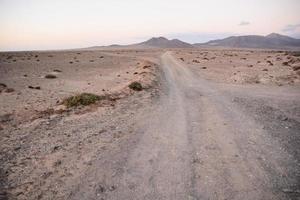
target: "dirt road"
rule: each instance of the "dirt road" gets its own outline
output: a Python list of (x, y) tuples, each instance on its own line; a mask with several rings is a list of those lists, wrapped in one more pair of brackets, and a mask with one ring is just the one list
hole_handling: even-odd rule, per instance
[(69, 197), (73, 199), (207, 199), (299, 199), (299, 168), (299, 110), (292, 109), (291, 105), (299, 105), (300, 94), (298, 90), (290, 88), (286, 89), (224, 86), (212, 83), (197, 77), (197, 72), (192, 72), (180, 62), (174, 59), (171, 52), (167, 52), (162, 55), (163, 79), (164, 93), (150, 112), (144, 113), (137, 124), (137, 134), (126, 144), (114, 151), (100, 156), (85, 174), (84, 178)]

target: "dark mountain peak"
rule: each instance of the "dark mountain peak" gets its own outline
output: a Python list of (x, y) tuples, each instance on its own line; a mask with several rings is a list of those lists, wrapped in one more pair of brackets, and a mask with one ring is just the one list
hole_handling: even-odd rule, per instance
[(163, 37), (152, 37), (152, 38), (146, 41), (147, 42), (162, 42), (169, 41), (167, 38)]
[(276, 33), (272, 33), (268, 35), (267, 34), (266, 38), (279, 39), (291, 39), (291, 37), (283, 35)]
[(177, 39), (174, 39), (170, 40), (164, 37), (154, 37), (144, 42), (137, 44), (140, 45), (151, 47), (164, 48), (189, 48), (194, 47), (190, 44)]

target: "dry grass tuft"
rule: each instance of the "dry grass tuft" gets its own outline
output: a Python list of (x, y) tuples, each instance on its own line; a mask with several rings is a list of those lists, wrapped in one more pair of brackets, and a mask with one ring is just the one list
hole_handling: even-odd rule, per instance
[(105, 99), (105, 96), (99, 96), (94, 94), (88, 93), (83, 93), (73, 96), (69, 97), (63, 100), (63, 102), (62, 102), (67, 108), (80, 106), (81, 105), (85, 106), (96, 103), (97, 101)]

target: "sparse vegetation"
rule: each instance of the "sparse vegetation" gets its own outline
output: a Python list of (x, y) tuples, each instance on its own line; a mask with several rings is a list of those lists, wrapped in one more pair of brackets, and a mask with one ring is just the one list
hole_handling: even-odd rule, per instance
[(300, 57), (300, 52), (292, 52), (291, 55), (296, 57)]
[(3, 90), (5, 91), (3, 92), (10, 93), (11, 93), (15, 91), (13, 88), (7, 88)]
[(142, 83), (140, 83), (136, 81), (134, 82), (132, 82), (129, 86), (130, 89), (137, 91), (141, 91), (143, 88), (141, 84)]
[(45, 75), (45, 78), (49, 79), (53, 79), (58, 78), (54, 75), (52, 74), (49, 74)]
[(72, 107), (76, 107), (81, 105), (86, 106), (94, 103), (105, 98), (105, 96), (99, 96), (94, 94), (88, 93), (82, 93), (80, 94), (66, 98), (67, 99), (64, 99), (62, 103), (67, 107), (69, 108)]
[(16, 91), (12, 88), (7, 88), (7, 85), (3, 83), (0, 83), (0, 94), (1, 92), (10, 93)]

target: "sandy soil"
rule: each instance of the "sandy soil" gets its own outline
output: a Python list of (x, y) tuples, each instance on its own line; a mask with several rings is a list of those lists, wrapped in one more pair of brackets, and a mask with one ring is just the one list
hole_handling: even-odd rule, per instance
[[(170, 50), (125, 50), (0, 53), (0, 78), (2, 85), (0, 96), (1, 129), (0, 152), (1, 172), (0, 199), (176, 199), (298, 199), (300, 194), (300, 134), (299, 57), (284, 52), (249, 50), (199, 49), (174, 49)], [(89, 92), (101, 95), (110, 95), (116, 98), (107, 102), (100, 102), (90, 106), (71, 109), (60, 106), (61, 101), (65, 98), (80, 92)], [(141, 91), (133, 91), (127, 87), (133, 81), (140, 81), (145, 88)], [(46, 74), (53, 74), (58, 77), (54, 79), (44, 78)], [(49, 112), (49, 109), (62, 110), (58, 112)], [(31, 89), (27, 86), (40, 87), (40, 89)]]

